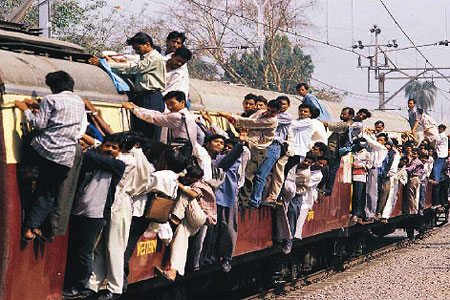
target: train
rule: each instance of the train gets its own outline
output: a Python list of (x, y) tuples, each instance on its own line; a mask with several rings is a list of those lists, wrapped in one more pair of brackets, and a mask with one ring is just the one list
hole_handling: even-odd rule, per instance
[[(3, 179), (0, 184), (0, 211), (3, 215), (0, 219), (0, 299), (9, 300), (38, 299), (54, 300), (62, 297), (68, 242), (68, 235), (60, 236), (50, 243), (43, 244), (36, 241), (27, 245), (21, 242), (21, 231), (25, 204), (21, 166), (23, 160), (21, 148), (25, 118), (14, 106), (14, 101), (30, 97), (41, 97), (51, 92), (45, 84), (45, 74), (63, 69), (75, 79), (75, 93), (90, 100), (99, 109), (102, 116), (115, 132), (129, 130), (129, 115), (121, 107), (121, 102), (129, 100), (125, 94), (119, 94), (107, 74), (101, 69), (86, 63), (89, 57), (80, 46), (66, 42), (47, 38), (0, 26), (0, 175)], [(169, 298), (184, 298), (190, 293), (207, 289), (233, 291), (271, 285), (274, 281), (299, 276), (306, 262), (315, 265), (330, 263), (333, 259), (344, 256), (355, 246), (356, 237), (369, 230), (378, 235), (385, 235), (398, 228), (406, 228), (410, 234), (415, 229), (425, 230), (447, 220), (448, 211), (443, 217), (432, 209), (430, 192), (426, 198), (426, 210), (424, 216), (401, 216), (402, 192), (399, 188), (398, 200), (388, 223), (349, 226), (349, 211), (351, 203), (351, 183), (344, 179), (346, 165), (341, 163), (332, 196), (321, 196), (310, 211), (303, 230), (303, 239), (295, 241), (292, 253), (284, 256), (274, 240), (274, 219), (272, 207), (239, 210), (238, 238), (230, 273), (224, 274), (217, 265), (189, 273), (172, 285), (154, 276), (154, 267), (163, 265), (167, 258), (166, 248), (154, 233), (146, 232), (139, 241), (130, 263), (129, 289), (124, 298), (139, 299), (139, 295), (165, 295)], [(272, 99), (281, 94), (268, 91), (263, 91), (224, 82), (213, 82), (191, 79), (189, 97), (194, 111), (200, 110), (237, 112), (241, 110), (241, 102), (245, 94), (252, 93)], [(405, 117), (392, 113), (374, 112), (372, 119), (382, 119), (390, 131), (403, 131), (410, 128)], [(322, 103), (337, 121), (343, 103), (322, 101)], [(291, 99), (293, 116), (301, 99), (294, 95), (288, 95)], [(224, 120), (220, 120), (222, 126), (230, 126)]]

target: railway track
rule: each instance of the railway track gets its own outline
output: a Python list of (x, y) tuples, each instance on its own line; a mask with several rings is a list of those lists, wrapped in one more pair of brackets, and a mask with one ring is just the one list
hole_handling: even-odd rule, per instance
[(306, 274), (292, 281), (284, 283), (282, 286), (278, 286), (248, 297), (243, 300), (258, 299), (297, 299), (306, 294), (319, 290), (335, 281), (351, 276), (361, 271), (363, 267), (374, 260), (392, 252), (407, 248), (418, 241), (431, 236), (441, 229), (437, 227), (424, 233), (415, 235), (413, 239), (404, 237), (399, 239), (394, 239), (391, 241), (386, 240), (379, 246), (374, 246), (365, 253), (356, 257), (343, 261), (339, 268), (334, 268), (324, 269), (308, 274)]

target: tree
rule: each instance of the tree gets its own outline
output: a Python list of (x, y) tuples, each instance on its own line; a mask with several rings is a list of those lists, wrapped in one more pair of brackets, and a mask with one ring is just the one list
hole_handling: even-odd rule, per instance
[(418, 81), (416, 80), (409, 83), (405, 88), (405, 97), (408, 99), (413, 99), (416, 101), (417, 107), (422, 108), (426, 112), (432, 109), (434, 106), (437, 89), (433, 82), (429, 81)]
[[(261, 62), (258, 51), (251, 51), (241, 54), (234, 52), (229, 59), (229, 63), (238, 74), (246, 81), (249, 86), (260, 89), (272, 90), (279, 92), (292, 93), (295, 87), (298, 82), (308, 82), (314, 69), (310, 55), (305, 55), (299, 46), (293, 46), (286, 35), (276, 35), (272, 40), (266, 40), (265, 47), (266, 49), (264, 58)], [(227, 72), (225, 72), (224, 79), (234, 82), (234, 78)]]

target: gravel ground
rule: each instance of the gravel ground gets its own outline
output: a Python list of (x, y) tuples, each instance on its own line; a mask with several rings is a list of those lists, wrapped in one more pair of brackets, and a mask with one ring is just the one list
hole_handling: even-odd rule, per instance
[(367, 263), (331, 277), (321, 282), (291, 293), (281, 298), (288, 299), (331, 299), (335, 300), (346, 299), (381, 299), (385, 300), (392, 299), (408, 300), (413, 299), (450, 299), (450, 226), (445, 226), (431, 236), (419, 241), (407, 248), (393, 252)]

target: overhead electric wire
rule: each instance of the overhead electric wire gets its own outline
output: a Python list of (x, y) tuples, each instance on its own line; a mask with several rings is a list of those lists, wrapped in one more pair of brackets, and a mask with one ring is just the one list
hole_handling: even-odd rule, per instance
[(311, 79), (324, 85), (330, 88), (346, 93), (353, 96), (362, 98), (371, 99), (376, 99), (376, 97), (366, 95), (348, 91), (348, 90), (334, 86), (328, 83), (311, 76)]

